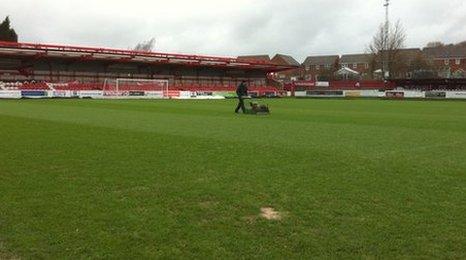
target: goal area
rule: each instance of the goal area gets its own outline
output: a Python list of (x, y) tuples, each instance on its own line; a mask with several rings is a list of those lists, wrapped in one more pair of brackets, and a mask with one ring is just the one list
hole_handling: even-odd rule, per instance
[(168, 80), (152, 79), (131, 79), (120, 78), (116, 79), (106, 79), (103, 86), (103, 96), (111, 98), (111, 97), (120, 98), (118, 97), (151, 98), (164, 98), (168, 97)]

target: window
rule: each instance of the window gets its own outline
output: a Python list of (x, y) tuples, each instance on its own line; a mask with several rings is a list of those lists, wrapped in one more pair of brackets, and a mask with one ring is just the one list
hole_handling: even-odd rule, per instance
[(329, 69), (330, 68), (330, 64), (325, 64), (325, 68)]
[(461, 63), (461, 59), (456, 59), (455, 62), (456, 65), (460, 65)]
[(319, 70), (320, 69), (320, 65), (316, 65), (316, 70)]
[(369, 69), (369, 64), (367, 63), (365, 63), (365, 69)]
[(344, 63), (343, 62), (342, 67), (348, 67), (348, 64)]
[(447, 67), (450, 63), (449, 59), (445, 59), (444, 62), (444, 63)]
[(353, 66), (354, 69), (356, 69), (358, 64), (356, 63), (354, 63)]
[(310, 66), (306, 65), (305, 68), (306, 71), (309, 71), (310, 70)]

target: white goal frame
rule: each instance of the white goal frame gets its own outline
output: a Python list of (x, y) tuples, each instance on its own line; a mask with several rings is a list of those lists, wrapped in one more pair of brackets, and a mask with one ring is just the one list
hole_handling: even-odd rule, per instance
[[(158, 98), (161, 99), (168, 98), (168, 85), (169, 81), (160, 79), (147, 79), (119, 78), (113, 79), (107, 78), (104, 82), (103, 88), (102, 89), (104, 97), (113, 98), (127, 98), (131, 97), (136, 98), (150, 98), (154, 99)], [(153, 85), (155, 89), (149, 89), (143, 88), (138, 86), (138, 84), (145, 85)], [(144, 93), (144, 95), (136, 96), (132, 96), (130, 92), (137, 92)], [(132, 89), (124, 89), (125, 84), (129, 84), (135, 87)]]

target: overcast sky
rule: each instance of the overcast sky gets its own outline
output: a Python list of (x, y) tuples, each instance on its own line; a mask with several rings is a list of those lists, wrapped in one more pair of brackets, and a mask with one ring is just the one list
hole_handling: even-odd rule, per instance
[[(13, 26), (23, 42), (54, 43), (118, 48), (134, 47), (138, 42), (156, 37), (156, 51), (231, 56), (250, 54), (267, 54), (272, 55), (276, 53), (291, 54), (301, 63), (307, 55), (328, 54), (339, 54), (363, 52), (370, 41), (378, 26), (384, 19), (383, 0), (188, 0), (46, 0), (0, 0), (0, 16), (10, 15)], [(391, 20), (401, 20), (407, 32), (408, 38), (407, 47), (421, 47), (430, 41), (457, 42), (466, 40), (466, 0), (392, 0), (391, 13)]]

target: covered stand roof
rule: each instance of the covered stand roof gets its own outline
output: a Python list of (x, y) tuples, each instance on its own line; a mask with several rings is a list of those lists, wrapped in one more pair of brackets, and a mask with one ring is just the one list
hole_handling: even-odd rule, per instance
[(38, 58), (51, 58), (76, 59), (84, 61), (91, 60), (104, 60), (116, 62), (128, 62), (158, 64), (172, 64), (188, 66), (217, 67), (251, 70), (252, 69), (274, 72), (292, 69), (296, 67), (289, 65), (281, 65), (265, 60), (248, 60), (230, 57), (221, 57), (198, 55), (193, 55), (166, 53), (150, 52), (117, 49), (84, 47), (59, 45), (41, 44), (4, 42), (0, 41), (0, 55), (13, 57), (22, 56)]

